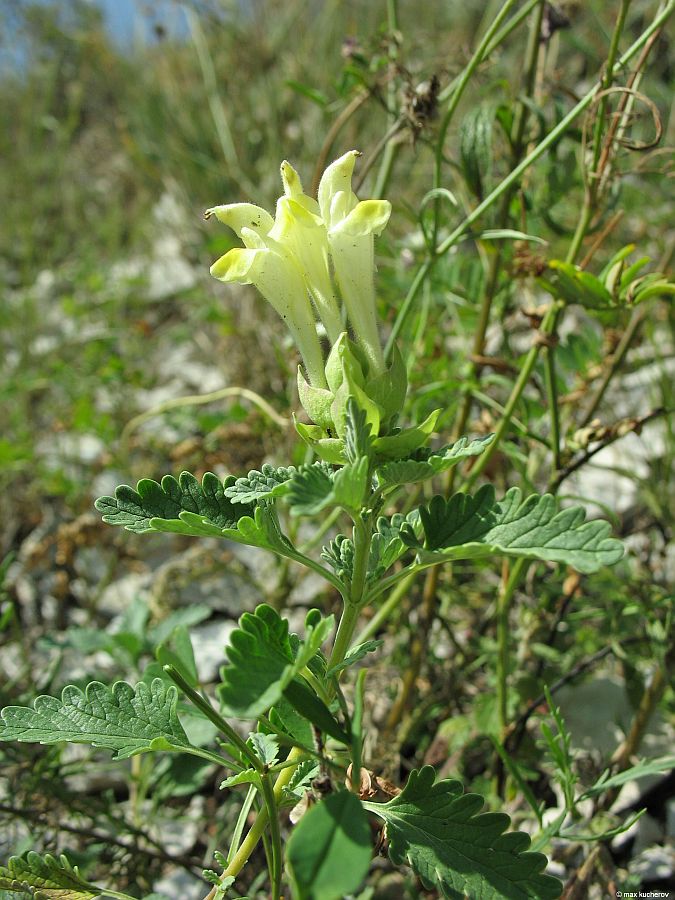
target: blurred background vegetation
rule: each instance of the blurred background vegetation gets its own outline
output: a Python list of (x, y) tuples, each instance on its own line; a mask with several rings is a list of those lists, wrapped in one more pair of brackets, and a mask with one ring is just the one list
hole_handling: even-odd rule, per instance
[[(0, 458), (3, 663), (2, 705), (105, 672), (122, 678), (143, 671), (153, 653), (145, 623), (199, 622), (218, 610), (236, 618), (238, 598), (269, 596), (289, 605), (315, 602), (314, 584), (293, 593), (287, 570), (264, 576), (221, 550), (196, 560), (180, 541), (124, 539), (99, 524), (91, 500), (120, 484), (179, 470), (243, 473), (267, 460), (303, 459), (291, 431), (243, 396), (171, 408), (129, 428), (134, 417), (181, 397), (239, 385), (260, 394), (285, 419), (295, 406), (296, 357), (274, 316), (252, 290), (226, 288), (210, 279), (208, 265), (235, 243), (229, 231), (201, 219), (204, 208), (245, 199), (271, 209), (280, 191), (279, 162), (289, 158), (309, 188), (324, 164), (352, 147), (363, 150), (365, 166), (398, 116), (402, 118), (386, 194), (394, 206), (391, 224), (378, 245), (379, 287), (384, 327), (392, 322), (425, 250), (419, 203), (433, 184), (436, 78), (441, 99), (502, 3), (269, 0), (130, 4), (132, 20), (105, 18), (113, 7), (80, 0), (4, 2), (0, 7), (2, 67), (0, 74), (0, 346), (2, 353)], [(589, 580), (567, 618), (561, 642), (549, 647), (545, 637), (569, 590), (560, 572), (528, 591), (515, 627), (522, 637), (518, 703), (539, 695), (535, 677), (562, 677), (603, 649), (602, 633), (644, 640), (633, 656), (616, 652), (614, 674), (636, 703), (669, 621), (667, 552), (673, 497), (667, 425), (598, 467), (595, 480), (567, 489), (593, 501), (631, 543), (631, 561)], [(206, 772), (173, 772), (168, 793), (160, 788), (168, 773), (133, 769), (128, 784), (109, 779), (109, 762), (100, 765), (101, 789), (73, 781), (87, 766), (54, 748), (12, 748), (6, 753), (4, 853), (37, 847), (63, 849), (63, 834), (46, 808), (69, 809), (71, 860), (103, 861), (129, 885), (148, 891), (168, 866), (199, 872), (227, 821), (174, 852), (147, 839), (144, 816), (171, 795), (202, 793), (201, 816), (208, 816), (221, 800)], [(499, 575), (475, 582), (475, 568), (458, 566), (452, 591), (440, 589), (442, 605), (422, 671), (421, 704), (395, 723), (402, 755), (385, 763), (398, 780), (428, 753), (489, 794), (494, 787), (484, 768), (491, 677), (482, 668), (494, 647), (489, 614)], [(466, 241), (438, 265), (404, 328), (416, 413), (444, 408), (440, 431), (448, 431), (457, 411), (492, 248)], [(632, 242), (663, 272), (672, 256), (672, 52), (662, 34), (641, 82), (664, 136), (657, 147), (621, 153), (605, 211), (586, 250), (618, 212), (609, 240), (597, 245), (595, 272), (621, 247)], [(461, 207), (442, 213), (449, 228), (510, 170), (510, 146), (496, 123), (491, 125), (479, 172), (461, 144), (477, 107), (507, 117), (519, 95), (525, 33), (517, 30), (476, 73), (446, 139), (446, 178)], [(537, 96), (529, 101), (531, 140), (546, 133), (599, 76), (619, 4), (561, 2)], [(509, 242), (496, 294), (497, 323), (489, 334), (489, 354), (507, 361), (487, 371), (477, 392), (468, 430), (490, 431), (531, 331), (521, 310), (547, 301), (529, 277), (536, 257)], [(579, 166), (584, 124), (581, 119), (527, 177), (513, 226), (546, 239), (541, 257), (564, 258), (584, 192)], [(653, 302), (627, 366), (619, 416), (672, 407), (672, 347), (667, 336), (672, 314), (665, 303)], [(628, 313), (602, 328), (586, 317), (573, 318), (559, 347), (561, 394), (585, 389), (627, 325)], [(541, 476), (527, 461), (547, 404), (536, 386), (519, 407), (517, 433), (490, 474), (499, 482), (541, 488)], [(401, 634), (389, 646), (390, 664), (404, 666), (417, 595), (402, 605)], [(626, 47), (654, 16), (655, 2), (633, 0), (624, 41)], [(100, 839), (104, 826), (131, 837), (146, 855), (135, 856)], [(650, 142), (656, 119), (642, 107), (631, 131), (632, 140)], [(457, 653), (480, 692), (448, 675), (447, 656)], [(380, 684), (383, 721), (392, 702), (390, 670), (384, 668)], [(360, 196), (372, 196), (381, 173), (380, 157), (366, 174)], [(200, 595), (189, 584), (195, 567), (208, 581)], [(611, 423), (615, 410), (611, 395), (599, 415)], [(187, 814), (179, 799), (172, 801), (175, 820)], [(542, 778), (532, 754), (531, 782)]]

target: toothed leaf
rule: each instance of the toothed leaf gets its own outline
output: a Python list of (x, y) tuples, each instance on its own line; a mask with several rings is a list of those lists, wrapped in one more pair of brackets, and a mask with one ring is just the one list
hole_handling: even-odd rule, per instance
[(240, 517), (253, 511), (253, 507), (239, 502), (235, 507), (224, 491), (236, 481), (231, 475), (223, 481), (212, 473), (206, 473), (201, 482), (188, 472), (182, 472), (178, 479), (169, 475), (163, 476), (161, 483), (148, 479), (139, 480), (136, 490), (125, 484), (117, 488), (114, 497), (102, 497), (96, 500), (95, 506), (102, 514), (103, 521), (109, 524), (121, 526), (130, 531), (141, 533), (170, 529), (161, 529), (155, 520), (176, 522), (174, 530), (184, 533), (195, 533), (194, 529), (185, 531), (185, 523), (181, 524), (182, 516), (186, 513), (198, 518), (192, 519), (193, 529), (203, 526), (206, 534), (216, 534), (218, 530), (234, 528)]
[(500, 502), (496, 500), (494, 486), (483, 485), (473, 496), (459, 492), (448, 500), (441, 496), (434, 497), (428, 505), (419, 509), (424, 533), (423, 545), (408, 524), (402, 527), (402, 536), (408, 545), (420, 550), (419, 557), (424, 562), (445, 559), (469, 559), (495, 554), (552, 561), (569, 565), (584, 573), (594, 572), (603, 566), (615, 564), (623, 556), (623, 547), (620, 541), (610, 537), (610, 524), (601, 520), (586, 522), (584, 510), (577, 506), (559, 510), (552, 495), (533, 495), (524, 500), (518, 487), (511, 488)]
[(86, 900), (105, 895), (105, 891), (89, 882), (80, 875), (77, 866), (72, 866), (64, 854), (57, 857), (50, 854), (41, 855), (30, 850), (25, 857), (14, 856), (9, 859), (7, 866), (0, 866), (0, 890), (29, 896), (37, 900)]
[(489, 445), (493, 439), (493, 434), (469, 441), (469, 437), (462, 437), (454, 444), (436, 451), (418, 451), (413, 458), (385, 463), (376, 469), (379, 488), (389, 488), (399, 484), (408, 484), (426, 480), (449, 469), (465, 458), (480, 455)]
[(444, 897), (462, 900), (466, 896), (482, 900), (549, 900), (560, 896), (562, 886), (558, 880), (542, 873), (548, 861), (543, 854), (528, 851), (531, 839), (523, 832), (505, 832), (511, 821), (504, 813), (480, 813), (485, 801), (479, 795), (464, 793), (461, 783), (455, 780), (441, 780), (434, 783), (435, 773), (431, 765), (411, 772), (404, 791), (385, 804), (364, 802), (365, 808), (385, 820), (391, 860), (397, 865), (409, 864), (426, 884), (439, 890)]
[(235, 504), (253, 504), (259, 500), (281, 496), (287, 491), (288, 483), (297, 471), (294, 466), (286, 467), (275, 467), (269, 464), (264, 464), (260, 471), (256, 470), (250, 471), (247, 476), (238, 478), (224, 490), (225, 496)]
[(63, 688), (61, 699), (44, 695), (37, 698), (32, 707), (9, 706), (0, 712), (0, 740), (11, 740), (49, 744), (65, 741), (88, 744), (116, 751), (116, 758), (125, 758), (140, 753), (158, 750), (171, 750), (180, 751), (191, 746), (176, 713), (177, 695), (176, 687), (168, 686), (160, 677), (148, 684), (140, 681), (135, 687), (119, 680), (111, 688), (95, 680), (83, 691), (72, 685)]

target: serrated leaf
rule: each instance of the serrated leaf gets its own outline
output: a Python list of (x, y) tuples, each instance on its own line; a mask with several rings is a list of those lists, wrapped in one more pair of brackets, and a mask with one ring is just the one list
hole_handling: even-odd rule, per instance
[(413, 458), (385, 463), (376, 469), (376, 474), (379, 488), (390, 488), (400, 484), (408, 484), (423, 481), (442, 473), (466, 458), (479, 455), (489, 446), (493, 439), (493, 434), (483, 437), (474, 439), (470, 441), (468, 437), (463, 437), (453, 444), (435, 451), (419, 451)]
[(0, 712), (0, 740), (11, 740), (49, 744), (65, 741), (88, 744), (116, 751), (116, 759), (156, 750), (181, 750), (192, 747), (176, 714), (177, 690), (157, 677), (149, 685), (141, 681), (134, 687), (124, 681), (117, 682), (110, 688), (99, 682), (91, 682), (84, 692), (72, 684), (64, 688), (60, 699), (44, 695), (37, 698), (32, 707), (9, 706)]
[(542, 873), (547, 861), (544, 854), (529, 852), (530, 837), (522, 832), (504, 833), (511, 820), (504, 813), (480, 813), (485, 801), (477, 794), (464, 794), (461, 782), (446, 779), (434, 782), (435, 773), (431, 765), (412, 771), (403, 792), (385, 804), (365, 802), (364, 807), (384, 820), (389, 841), (389, 855), (396, 865), (409, 864), (426, 884), (436, 887), (446, 897), (461, 900), (466, 896), (482, 900), (551, 900), (560, 896), (562, 886), (558, 880)]
[(224, 779), (220, 784), (220, 790), (226, 790), (244, 784), (254, 784), (260, 787), (260, 777), (256, 769), (250, 768), (237, 773)]
[(354, 664), (365, 657), (368, 653), (373, 652), (383, 645), (383, 640), (377, 639), (371, 639), (353, 647), (346, 655), (344, 659), (339, 663), (330, 668), (326, 673), (327, 677), (331, 677)]
[(586, 522), (584, 509), (577, 506), (559, 510), (551, 494), (529, 496), (525, 501), (519, 488), (511, 488), (500, 502), (496, 500), (493, 486), (487, 483), (472, 496), (460, 492), (448, 500), (441, 496), (434, 497), (429, 505), (419, 509), (425, 540), (422, 546), (410, 526), (404, 525), (401, 534), (410, 547), (421, 548), (420, 559), (426, 563), (436, 559), (470, 559), (493, 554), (545, 560), (567, 564), (584, 573), (594, 572), (603, 566), (615, 564), (623, 556), (623, 547), (620, 541), (610, 537), (610, 524), (601, 520)]
[(321, 553), (321, 558), (330, 565), (340, 579), (350, 579), (353, 571), (354, 549), (354, 545), (351, 539), (339, 533), (335, 538), (330, 541), (328, 545), (323, 547)]
[(302, 818), (293, 831), (286, 850), (287, 866), (294, 885), (293, 896), (299, 900), (335, 900), (357, 889), (367, 873), (372, 855), (370, 829), (367, 817), (362, 804), (352, 792), (341, 791), (327, 797), (311, 808)]
[(318, 775), (320, 770), (319, 763), (313, 759), (307, 759), (300, 762), (295, 768), (288, 785), (285, 786), (283, 796), (284, 803), (294, 805), (303, 797), (310, 786), (313, 779)]
[(317, 464), (300, 468), (288, 485), (288, 501), (293, 515), (316, 515), (330, 507), (339, 506), (347, 510), (356, 510), (360, 509), (366, 491), (369, 465), (366, 457), (346, 465), (336, 472), (332, 472), (326, 464)]
[(247, 476), (238, 478), (224, 490), (225, 496), (234, 503), (252, 504), (262, 499), (269, 499), (281, 496), (286, 492), (288, 483), (297, 470), (294, 466), (286, 467), (275, 467), (269, 464), (264, 464), (260, 471), (256, 470), (250, 471)]
[(253, 613), (244, 613), (239, 620), (239, 627), (232, 632), (229, 645), (226, 652), (228, 663), (221, 671), (222, 677), (219, 693), (225, 713), (243, 719), (256, 718), (280, 700), (288, 686), (318, 651), (333, 627), (334, 621), (333, 616), (321, 620), (316, 626), (307, 628), (305, 640), (298, 645), (297, 654), (294, 655), (289, 635), (287, 620), (281, 618), (273, 608), (265, 604), (260, 604)]
[(409, 548), (408, 544), (403, 538), (403, 530), (406, 525), (406, 533), (418, 534), (420, 530), (420, 518), (418, 510), (413, 510), (406, 517), (399, 513), (394, 514), (390, 519), (379, 517), (377, 521), (377, 529), (372, 536), (371, 541), (368, 569), (368, 578), (369, 582), (378, 581), (385, 573)]
[(259, 732), (252, 732), (249, 737), (249, 741), (256, 755), (265, 766), (269, 767), (273, 765), (277, 762), (279, 753), (279, 745), (277, 739), (272, 735)]
[(347, 402), (344, 439), (345, 455), (349, 463), (355, 463), (361, 459), (369, 456), (372, 444), (371, 427), (367, 420), (367, 412), (360, 408), (355, 398), (351, 396)]
[(0, 890), (27, 894), (37, 900), (90, 900), (105, 894), (104, 890), (90, 883), (81, 876), (77, 867), (71, 865), (65, 856), (54, 857), (50, 854), (41, 855), (33, 851), (29, 851), (25, 858), (16, 856), (10, 858), (6, 867), (0, 865)]
[(182, 515), (187, 513), (198, 518), (191, 520), (194, 528), (201, 524), (208, 535), (235, 527), (240, 517), (253, 511), (253, 507), (240, 503), (235, 506), (225, 495), (225, 490), (235, 482), (231, 475), (222, 482), (214, 473), (206, 473), (201, 482), (188, 472), (184, 472), (176, 479), (168, 474), (158, 483), (147, 478), (139, 481), (136, 490), (125, 484), (117, 488), (114, 497), (101, 497), (95, 501), (95, 506), (102, 514), (103, 521), (137, 533), (144, 533), (160, 530), (154, 520), (170, 521), (176, 523), (174, 530), (181, 530)]

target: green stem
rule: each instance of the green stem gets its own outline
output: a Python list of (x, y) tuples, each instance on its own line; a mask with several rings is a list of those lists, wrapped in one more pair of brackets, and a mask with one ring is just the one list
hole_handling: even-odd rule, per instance
[(560, 469), (560, 426), (555, 361), (555, 346), (546, 347), (545, 360), (545, 379), (550, 421), (550, 443), (552, 455), (551, 465), (553, 475)]
[[(451, 122), (466, 88), (477, 67), (482, 61), (491, 42), (507, 14), (514, 5), (516, 0), (506, 0), (499, 12), (484, 35), (469, 62), (464, 68), (457, 84), (451, 96), (447, 107), (440, 124), (438, 136), (436, 141), (434, 179), (433, 188), (438, 189), (441, 185), (445, 140)], [(436, 247), (438, 232), (440, 224), (440, 216), (441, 202), (439, 197), (434, 202), (434, 217), (432, 247)]]
[(372, 618), (361, 631), (356, 639), (355, 643), (360, 644), (372, 637), (384, 624), (399, 605), (405, 595), (415, 579), (415, 574), (409, 574), (400, 581), (392, 591), (387, 599), (377, 611)]
[[(223, 873), (223, 879), (230, 876), (236, 876), (246, 863), (257, 845), (268, 823), (268, 813), (266, 805), (258, 814), (254, 823), (234, 856)], [(295, 771), (295, 766), (289, 766), (280, 773), (275, 782), (273, 792), (276, 805), (281, 798), (284, 788), (289, 783)], [(298, 750), (290, 750), (289, 759), (303, 756), (302, 752)]]
[(208, 700), (192, 687), (174, 666), (166, 665), (162, 668), (181, 689), (192, 703), (203, 712), (241, 753), (244, 757), (257, 772), (262, 773), (263, 765), (253, 751), (225, 719), (216, 711)]
[(525, 561), (524, 559), (518, 559), (512, 567), (508, 578), (499, 595), (497, 603), (497, 641), (498, 645), (497, 666), (497, 704), (500, 733), (503, 741), (508, 723), (508, 686), (509, 664), (509, 616), (511, 601), (520, 577)]
[[(528, 352), (510, 396), (505, 406), (503, 415), (496, 430), (494, 440), (479, 458), (473, 468), (467, 481), (467, 486), (470, 487), (484, 470), (500, 443), (510, 424), (511, 418), (530, 377), (538, 358), (541, 346), (541, 341), (536, 341)], [(542, 323), (541, 334), (545, 337), (551, 334), (557, 320), (558, 307), (553, 303), (549, 308)]]
[[(597, 82), (557, 125), (455, 229), (438, 247), (434, 256), (428, 258), (420, 265), (395, 321), (386, 348), (386, 354), (390, 354), (392, 345), (400, 332), (422, 284), (428, 276), (438, 258), (444, 254), (459, 241), (469, 227), (507, 191), (533, 163), (537, 161), (561, 136), (575, 120), (593, 101), (597, 93), (602, 87), (602, 82)], [(675, 8), (675, 0), (670, 0), (648, 27), (620, 58), (614, 67), (613, 72), (617, 71), (627, 64), (652, 36), (667, 20)]]
[(346, 599), (328, 664), (328, 669), (343, 661), (349, 648), (363, 604), (368, 563), (372, 525), (359, 517), (355, 522), (353, 531), (354, 557), (352, 576), (349, 595)]
[[(399, 146), (395, 133), (387, 139), (372, 195), (373, 199), (379, 199), (384, 196), (392, 173)], [(395, 65), (398, 55), (398, 50), (396, 42), (396, 34), (398, 30), (398, 17), (397, 0), (387, 0), (387, 25), (390, 36), (389, 56), (391, 69)], [(393, 72), (390, 72), (390, 78), (387, 89), (388, 106), (389, 110), (387, 135), (399, 120), (396, 108), (397, 102), (397, 96), (396, 81), (393, 77)]]
[[(273, 788), (270, 782), (269, 773), (265, 773), (261, 778), (262, 792), (270, 826), (270, 830), (272, 854), (271, 880), (272, 886), (272, 900), (280, 900), (281, 892), (282, 860), (282, 848), (277, 805)], [(290, 771), (295, 771), (293, 766)]]

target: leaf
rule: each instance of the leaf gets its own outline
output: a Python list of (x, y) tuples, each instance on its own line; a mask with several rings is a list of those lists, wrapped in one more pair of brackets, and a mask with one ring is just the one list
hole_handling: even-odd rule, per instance
[(675, 768), (675, 756), (667, 756), (660, 758), (645, 760), (615, 775), (610, 776), (609, 770), (605, 771), (595, 784), (584, 792), (583, 798), (591, 797), (604, 792), (612, 788), (621, 786), (627, 782), (640, 779), (647, 776), (668, 773)]
[(116, 751), (116, 759), (126, 758), (139, 753), (160, 750), (183, 750), (191, 746), (176, 713), (177, 689), (157, 677), (149, 685), (141, 681), (134, 687), (120, 680), (110, 688), (99, 682), (91, 682), (84, 692), (74, 685), (65, 686), (60, 699), (44, 695), (35, 699), (33, 707), (10, 706), (0, 711), (0, 740), (51, 744), (60, 742), (83, 743)]
[(57, 858), (47, 853), (43, 856), (30, 850), (25, 857), (14, 856), (9, 859), (7, 866), (0, 866), (0, 890), (27, 894), (37, 900), (88, 900), (105, 894), (104, 890), (95, 886), (83, 878), (79, 873), (78, 867), (72, 866), (63, 854)]
[(389, 841), (389, 855), (396, 865), (409, 864), (426, 884), (438, 888), (444, 897), (461, 899), (467, 896), (484, 900), (524, 900), (528, 898), (558, 898), (562, 887), (558, 880), (542, 873), (547, 861), (543, 854), (527, 852), (531, 841), (524, 832), (504, 833), (511, 820), (504, 813), (480, 813), (485, 801), (478, 794), (464, 794), (461, 782), (445, 779), (435, 782), (435, 773), (431, 765), (411, 772), (403, 792), (385, 804), (365, 802), (364, 807), (384, 820)]
[(412, 533), (417, 534), (420, 530), (420, 519), (418, 510), (413, 510), (406, 517), (399, 513), (394, 514), (390, 519), (379, 517), (377, 521), (377, 531), (372, 535), (368, 567), (368, 579), (370, 583), (379, 581), (388, 569), (410, 548), (403, 536), (403, 529), (406, 528), (406, 534)]
[(330, 668), (326, 673), (327, 677), (331, 677), (362, 659), (369, 653), (378, 649), (384, 642), (379, 639), (370, 639), (354, 647), (348, 652), (343, 660)]
[(367, 874), (372, 854), (370, 829), (367, 817), (362, 804), (352, 792), (341, 791), (330, 795), (311, 808), (302, 818), (293, 831), (286, 850), (287, 866), (294, 885), (293, 896), (299, 900), (336, 900), (356, 890)]
[(204, 525), (203, 533), (213, 534), (226, 529), (235, 528), (240, 517), (254, 510), (241, 503), (236, 506), (225, 496), (225, 490), (236, 481), (231, 475), (222, 482), (214, 473), (205, 473), (201, 483), (190, 473), (182, 472), (178, 480), (168, 474), (162, 478), (161, 484), (149, 479), (140, 480), (135, 491), (125, 484), (117, 488), (114, 497), (101, 497), (95, 501), (95, 506), (102, 514), (103, 521), (109, 524), (121, 526), (134, 533), (145, 533), (159, 530), (153, 520), (165, 520), (179, 523), (175, 530), (180, 530), (180, 521), (185, 512), (197, 517), (187, 534), (197, 533), (198, 523)]
[(277, 739), (272, 735), (259, 732), (252, 732), (249, 737), (249, 741), (258, 757), (265, 766), (269, 767), (273, 765), (277, 762), (279, 753), (279, 747)]
[(355, 462), (347, 465), (333, 473), (327, 465), (321, 463), (301, 468), (289, 483), (288, 499), (292, 515), (315, 515), (332, 506), (340, 506), (351, 511), (360, 509), (367, 486), (369, 464), (367, 458), (361, 458)]
[(221, 782), (219, 787), (221, 791), (244, 784), (254, 784), (260, 788), (261, 784), (260, 776), (255, 769), (249, 768), (228, 777)]
[(462, 437), (455, 444), (447, 446), (436, 451), (419, 451), (410, 459), (388, 462), (375, 469), (380, 489), (389, 488), (401, 484), (408, 484), (426, 480), (449, 469), (465, 458), (479, 455), (485, 451), (495, 436), (489, 435), (484, 437), (474, 439), (470, 441), (468, 437)]
[(369, 456), (372, 444), (371, 427), (367, 420), (367, 412), (360, 408), (354, 397), (348, 397), (346, 410), (344, 442), (346, 459), (351, 463), (355, 463), (361, 459)]
[(244, 613), (239, 620), (239, 627), (232, 632), (227, 652), (228, 664), (221, 670), (222, 682), (219, 688), (219, 694), (225, 713), (239, 718), (252, 719), (262, 714), (280, 700), (286, 689), (317, 652), (333, 628), (334, 616), (323, 619), (315, 626), (308, 625), (304, 642), (299, 643), (297, 652), (294, 656), (288, 631), (288, 621), (284, 619), (269, 605), (260, 604), (253, 613)]
[(344, 535), (338, 534), (335, 538), (330, 541), (328, 545), (323, 547), (321, 553), (321, 558), (330, 565), (341, 580), (348, 580), (352, 577), (354, 554), (354, 545), (352, 540)]
[(482, 105), (473, 108), (463, 119), (460, 129), (460, 160), (462, 172), (469, 188), (479, 200), (483, 198), (484, 179), (490, 177), (492, 165), (492, 125), (494, 117), (494, 110)]
[(350, 741), (350, 737), (339, 725), (326, 705), (302, 679), (296, 678), (288, 684), (284, 691), (284, 695), (299, 713), (307, 719), (321, 731), (341, 742), (348, 745)]
[[(585, 511), (579, 506), (559, 510), (551, 494), (532, 495), (523, 501), (521, 489), (515, 487), (510, 489), (501, 501), (496, 501), (494, 487), (488, 484), (483, 486), (473, 496), (458, 492), (448, 500), (441, 496), (434, 497), (428, 506), (419, 509), (425, 539), (420, 558), (425, 562), (441, 559), (469, 559), (494, 554), (545, 560), (567, 564), (584, 573), (594, 572), (603, 566), (615, 564), (623, 556), (623, 547), (620, 541), (610, 537), (610, 524), (601, 520), (585, 522)], [(401, 534), (408, 545), (417, 549), (422, 546), (409, 525), (404, 525)]]
[(262, 499), (269, 499), (281, 496), (286, 492), (288, 483), (297, 470), (294, 466), (286, 467), (275, 467), (269, 464), (264, 464), (260, 471), (256, 470), (250, 471), (247, 476), (238, 478), (224, 490), (225, 497), (235, 503), (252, 504)]
[(183, 676), (190, 686), (196, 687), (198, 683), (198, 674), (191, 639), (188, 629), (183, 626), (178, 626), (169, 637), (158, 646), (155, 652), (156, 658), (160, 666), (171, 665)]

